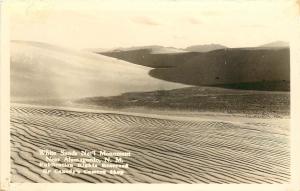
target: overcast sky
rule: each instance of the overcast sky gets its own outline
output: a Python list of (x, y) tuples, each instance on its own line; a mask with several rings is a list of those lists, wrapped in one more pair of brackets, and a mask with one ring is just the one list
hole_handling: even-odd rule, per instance
[(295, 15), (294, 1), (284, 0), (173, 0), (141, 0), (137, 1), (115, 0), (11, 0), (8, 5), (10, 12), (10, 28), (12, 40), (24, 40), (45, 42), (78, 49), (85, 48), (108, 48), (153, 45), (159, 45), (183, 48), (191, 45), (217, 43), (232, 47), (254, 46), (278, 40), (289, 41), (290, 33), (289, 23)]

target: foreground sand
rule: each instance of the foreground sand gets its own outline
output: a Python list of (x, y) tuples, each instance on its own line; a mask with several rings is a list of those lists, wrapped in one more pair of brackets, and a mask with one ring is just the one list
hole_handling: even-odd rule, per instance
[[(289, 119), (275, 119), (237, 118), (230, 116), (220, 118), (216, 115), (209, 118), (193, 117), (180, 118), (168, 116), (139, 115), (113, 112), (92, 112), (73, 109), (38, 107), (27, 105), (11, 105), (11, 134), (12, 182), (70, 182), (143, 183), (276, 183), (284, 183), (289, 181), (290, 171), (289, 166), (290, 162), (289, 143)], [(63, 174), (42, 174), (39, 163), (45, 159), (38, 153), (39, 149), (50, 149), (56, 151), (63, 149), (70, 150), (98, 150), (131, 152), (132, 157), (126, 158), (130, 168), (125, 170), (125, 175), (95, 175), (77, 174), (73, 175)]]

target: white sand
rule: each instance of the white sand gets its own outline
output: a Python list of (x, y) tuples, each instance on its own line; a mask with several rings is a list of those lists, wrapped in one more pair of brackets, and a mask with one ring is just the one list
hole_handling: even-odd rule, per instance
[(77, 98), (100, 96), (107, 96), (118, 95), (127, 92), (163, 90), (185, 87), (185, 85), (174, 83), (156, 79), (148, 75), (150, 68), (108, 57), (91, 53), (70, 50), (41, 43), (25, 42), (11, 42), (11, 95), (13, 100), (27, 99), (28, 100), (42, 99)]
[[(217, 116), (203, 120), (179, 119), (163, 116), (159, 117), (113, 113), (77, 110), (49, 107), (32, 107), (28, 105), (13, 105), (11, 111), (12, 173), (12, 182), (128, 182), (158, 183), (162, 182), (175, 183), (286, 183), (289, 179), (290, 172), (289, 165), (290, 156), (289, 151), (289, 126), (288, 121), (282, 122), (277, 119), (259, 120), (247, 118), (244, 122), (242, 117), (239, 122), (233, 121), (227, 115), (227, 120), (223, 120)], [(37, 163), (46, 160), (37, 153), (40, 148), (55, 150), (65, 149), (70, 150), (98, 150), (131, 152), (132, 157), (126, 159), (130, 166), (123, 176), (111, 175), (89, 175), (77, 174), (73, 175), (41, 174), (41, 168)]]

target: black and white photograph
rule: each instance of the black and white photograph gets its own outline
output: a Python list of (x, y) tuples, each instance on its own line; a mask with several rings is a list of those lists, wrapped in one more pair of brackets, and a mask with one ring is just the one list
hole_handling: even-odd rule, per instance
[(10, 183), (136, 183), (197, 184), (201, 185), (210, 184), (289, 184), (292, 178), (291, 155), (291, 51), (292, 38), (290, 25), (298, 11), (291, 8), (297, 2), (278, 0), (243, 0), (205, 0), (201, 1), (189, 0), (134, 1), (106, 0), (69, 1), (65, 0), (11, 0), (6, 6), (9, 13), (9, 51), (10, 104), (9, 109), (10, 163)]

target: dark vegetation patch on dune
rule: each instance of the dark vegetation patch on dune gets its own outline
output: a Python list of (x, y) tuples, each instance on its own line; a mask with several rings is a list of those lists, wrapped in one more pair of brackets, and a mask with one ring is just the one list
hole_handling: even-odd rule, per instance
[(77, 103), (102, 106), (114, 108), (118, 109), (122, 108), (139, 107), (144, 107), (154, 109), (170, 109), (183, 110), (207, 112), (243, 113), (246, 114), (255, 114), (261, 116), (270, 116), (289, 115), (290, 109), (290, 93), (286, 92), (277, 92), (255, 91), (239, 90), (210, 87), (189, 87), (191, 88), (186, 88), (164, 91), (138, 92), (126, 93), (119, 96), (107, 97), (94, 97), (81, 99), (77, 101)]

